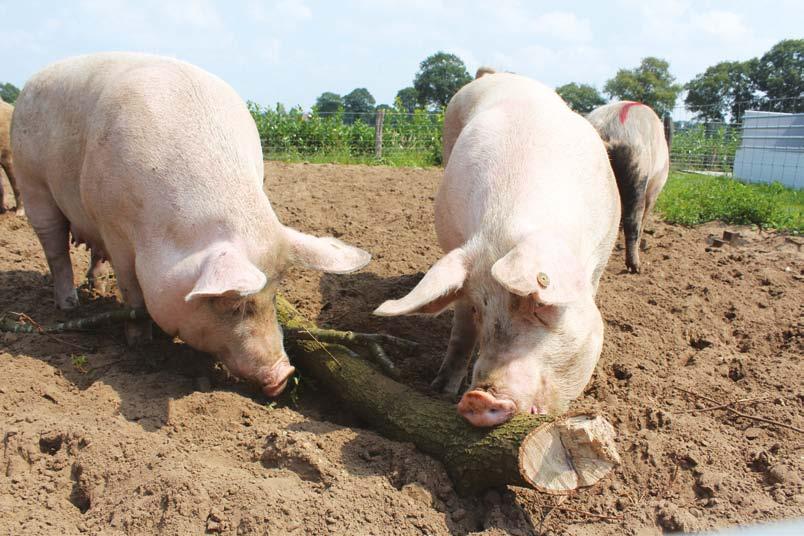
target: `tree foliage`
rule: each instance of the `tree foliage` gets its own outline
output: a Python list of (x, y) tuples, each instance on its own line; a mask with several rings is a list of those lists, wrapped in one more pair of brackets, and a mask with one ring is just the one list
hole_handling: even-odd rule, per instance
[(418, 101), (418, 95), (416, 89), (411, 86), (402, 89), (397, 92), (395, 102), (398, 108), (402, 109), (408, 113), (412, 113), (416, 108)]
[(331, 92), (324, 92), (317, 98), (315, 108), (316, 111), (321, 114), (334, 114), (344, 107), (344, 102), (342, 97), (338, 94)]
[(581, 114), (587, 114), (597, 107), (603, 105), (606, 101), (603, 96), (599, 93), (595, 87), (587, 84), (579, 84), (572, 82), (556, 88), (556, 92), (561, 96), (574, 111)]
[(699, 119), (715, 122), (724, 122), (729, 115), (732, 121), (739, 122), (744, 112), (758, 104), (757, 87), (755, 76), (757, 68), (757, 60), (751, 60), (744, 62), (722, 62), (710, 67), (686, 84), (687, 93), (685, 104), (688, 110), (695, 112)]
[(604, 90), (609, 96), (624, 100), (631, 100), (643, 103), (654, 109), (659, 116), (670, 113), (675, 105), (676, 100), (683, 87), (675, 82), (675, 78), (669, 73), (669, 62), (655, 57), (647, 57), (642, 60), (640, 65), (633, 69), (620, 69), (614, 77), (606, 82)]
[(343, 97), (344, 111), (344, 120), (350, 124), (359, 119), (368, 124), (373, 124), (374, 120), (375, 99), (366, 88), (356, 88), (348, 94)]
[(0, 98), (7, 103), (13, 104), (16, 100), (20, 92), (20, 89), (10, 83), (4, 83), (0, 82)]
[(783, 112), (799, 112), (804, 111), (804, 39), (789, 39), (780, 41), (761, 57), (757, 61), (755, 76), (756, 84), (759, 90), (764, 92), (768, 110)]
[(418, 103), (422, 106), (428, 106), (432, 108), (442, 108), (446, 106), (453, 95), (464, 85), (472, 80), (463, 61), (456, 55), (443, 52), (437, 52), (420, 63), (420, 68), (414, 79), (414, 86), (417, 96)]

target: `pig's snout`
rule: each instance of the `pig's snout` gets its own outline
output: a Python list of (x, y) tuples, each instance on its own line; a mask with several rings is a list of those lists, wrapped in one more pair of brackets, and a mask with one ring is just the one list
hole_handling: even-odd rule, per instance
[(269, 397), (275, 397), (281, 394), (285, 388), (289, 379), (296, 369), (287, 362), (283, 360), (272, 367), (265, 367), (260, 371), (259, 378), (262, 385), (262, 389), (265, 395)]
[(516, 406), (514, 402), (510, 400), (498, 398), (486, 391), (472, 390), (465, 393), (458, 405), (458, 412), (471, 424), (478, 427), (487, 427), (499, 425), (509, 420), (516, 412)]

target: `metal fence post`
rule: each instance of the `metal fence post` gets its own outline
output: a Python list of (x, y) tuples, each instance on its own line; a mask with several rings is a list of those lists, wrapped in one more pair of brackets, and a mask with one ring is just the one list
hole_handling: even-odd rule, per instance
[(382, 159), (382, 148), (383, 126), (385, 111), (384, 109), (380, 109), (376, 111), (375, 132), (375, 136), (374, 153), (376, 159)]

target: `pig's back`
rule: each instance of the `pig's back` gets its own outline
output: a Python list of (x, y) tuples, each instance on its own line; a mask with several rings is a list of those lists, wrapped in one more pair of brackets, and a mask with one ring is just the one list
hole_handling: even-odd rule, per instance
[[(262, 158), (256, 128), (243, 102), (228, 85), (205, 71), (181, 61), (143, 54), (107, 53), (69, 59), (50, 66), (30, 80), (22, 91), (14, 120), (21, 125), (14, 142), (24, 167), (20, 174), (49, 188), (60, 209), (73, 225), (92, 235), (96, 228), (113, 225), (119, 232), (130, 235), (170, 221), (178, 225), (192, 216), (193, 221), (225, 218), (227, 212), (248, 208), (250, 196), (262, 197)], [(220, 207), (230, 201), (227, 209)]]
[(669, 164), (669, 156), (662, 121), (650, 107), (642, 104), (628, 101), (609, 103), (594, 110), (586, 117), (597, 130), (603, 141), (610, 145), (625, 145), (631, 148), (638, 161), (638, 165), (644, 174), (650, 177), (656, 174)]
[[(535, 230), (554, 229), (567, 235), (582, 234), (589, 247), (594, 248), (611, 238), (610, 221), (619, 216), (616, 186), (604, 147), (598, 135), (588, 122), (570, 110), (555, 92), (539, 83), (513, 75), (486, 75), (464, 88), (475, 85), (475, 95), (461, 103), (461, 110), (452, 117), (463, 123), (456, 139), (437, 200), (437, 218), (441, 224), (439, 235), (461, 235), (441, 245), (450, 250), (480, 232), (503, 238), (501, 249), (512, 247), (519, 237)], [(485, 89), (478, 83), (500, 77), (496, 84), (485, 83)], [(590, 222), (600, 223), (586, 230)]]

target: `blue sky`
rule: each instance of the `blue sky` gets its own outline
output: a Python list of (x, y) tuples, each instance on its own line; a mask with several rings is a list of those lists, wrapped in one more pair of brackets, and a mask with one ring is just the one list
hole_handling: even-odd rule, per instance
[(29, 76), (51, 62), (72, 55), (109, 50), (133, 50), (170, 55), (194, 63), (225, 79), (245, 98), (261, 103), (311, 106), (320, 93), (330, 90), (344, 95), (356, 87), (367, 87), (379, 102), (391, 103), (398, 89), (410, 85), (421, 60), (439, 49), (459, 54), (472, 73), (481, 63), (524, 74), (554, 86), (573, 81), (591, 83), (599, 87), (621, 67), (634, 67), (644, 55), (666, 58), (679, 82), (684, 82), (718, 61), (747, 59), (761, 54), (782, 38), (803, 38), (804, 3), (800, 1), (693, 1), (679, 0), (547, 1), (360, 0), (342, 1), (284, 0), (217, 2), (213, 0), (84, 0), (72, 2), (0, 0), (0, 79), (21, 86)]

